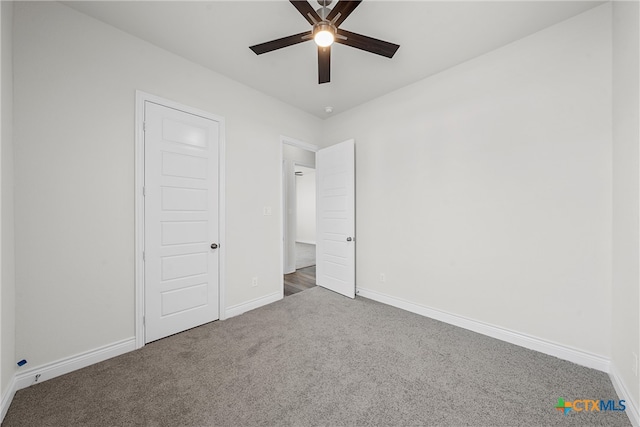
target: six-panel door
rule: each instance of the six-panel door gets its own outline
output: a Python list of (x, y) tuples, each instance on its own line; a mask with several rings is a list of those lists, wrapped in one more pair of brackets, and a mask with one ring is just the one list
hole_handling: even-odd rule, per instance
[(219, 318), (219, 256), (214, 244), (218, 244), (218, 162), (219, 122), (149, 102), (145, 102), (145, 343), (215, 320)]

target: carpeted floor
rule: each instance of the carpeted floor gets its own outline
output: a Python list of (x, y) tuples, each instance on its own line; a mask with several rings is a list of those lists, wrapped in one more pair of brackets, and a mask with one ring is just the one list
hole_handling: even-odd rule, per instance
[(316, 265), (316, 245), (296, 242), (295, 246), (296, 252), (296, 270), (301, 269), (307, 267)]
[(631, 425), (622, 412), (570, 413), (565, 416), (554, 408), (558, 399), (618, 399), (606, 374), (359, 297), (353, 301), (321, 288), (314, 288), (226, 321), (214, 322), (150, 344), (141, 349), (17, 392), (3, 426), (196, 426), (363, 425), (540, 426)]

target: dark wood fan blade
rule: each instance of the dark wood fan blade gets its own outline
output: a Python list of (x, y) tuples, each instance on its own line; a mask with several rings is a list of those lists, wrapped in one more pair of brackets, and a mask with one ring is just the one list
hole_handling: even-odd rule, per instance
[(338, 17), (334, 23), (337, 28), (353, 11), (360, 3), (363, 0), (340, 0), (333, 8), (327, 17), (327, 21), (333, 21), (334, 18)]
[[(306, 0), (302, 1), (294, 0), (290, 0), (290, 2), (311, 25), (313, 25), (318, 22), (322, 20), (320, 17), (310, 4)], [(309, 16), (310, 14), (314, 18), (316, 22)]]
[(310, 40), (312, 39), (311, 32), (306, 32), (274, 40), (256, 45), (250, 47), (251, 50), (258, 55), (293, 45)]
[(331, 47), (322, 47), (318, 46), (318, 70), (319, 84), (327, 83), (330, 82), (330, 67)]
[[(391, 43), (370, 37), (340, 29), (337, 29), (338, 37), (335, 38), (335, 42), (370, 52), (376, 54), (390, 58), (392, 58), (400, 46), (396, 44)], [(346, 37), (346, 39), (341, 38), (340, 36)]]

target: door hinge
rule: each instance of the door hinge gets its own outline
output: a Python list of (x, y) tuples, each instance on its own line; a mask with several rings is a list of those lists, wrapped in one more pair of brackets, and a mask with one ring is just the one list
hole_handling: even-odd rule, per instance
[(143, 132), (146, 132), (146, 122), (143, 122)]
[(146, 316), (143, 316), (142, 322), (144, 327), (145, 325), (146, 327)]
[(146, 195), (146, 186), (143, 186), (142, 193), (143, 191), (143, 197), (147, 196)]
[(143, 262), (146, 261), (146, 255), (144, 250), (142, 256), (143, 254)]

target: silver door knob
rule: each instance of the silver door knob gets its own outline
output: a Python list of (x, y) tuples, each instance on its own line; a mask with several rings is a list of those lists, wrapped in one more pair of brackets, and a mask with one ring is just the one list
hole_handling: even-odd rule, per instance
[(353, 241), (352, 240), (352, 237), (347, 237), (346, 241), (347, 240), (349, 242)]
[(214, 243), (211, 244), (211, 249), (216, 249), (218, 248), (218, 244)]

